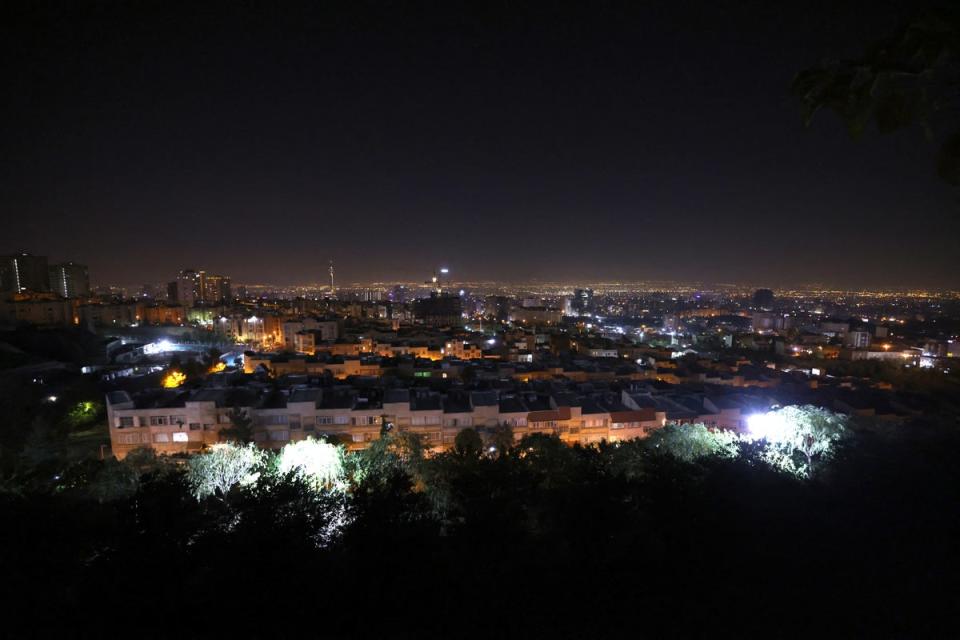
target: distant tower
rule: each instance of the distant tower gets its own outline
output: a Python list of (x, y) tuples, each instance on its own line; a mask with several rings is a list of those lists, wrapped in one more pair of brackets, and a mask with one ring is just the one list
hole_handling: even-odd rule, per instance
[(329, 284), (331, 295), (334, 291), (334, 268), (333, 261), (332, 258), (329, 262), (329, 277), (330, 281)]

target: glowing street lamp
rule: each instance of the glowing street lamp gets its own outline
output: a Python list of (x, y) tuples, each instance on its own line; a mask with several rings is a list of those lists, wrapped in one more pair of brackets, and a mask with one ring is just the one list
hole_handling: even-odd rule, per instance
[(769, 442), (779, 442), (788, 438), (791, 426), (783, 415), (777, 412), (770, 411), (765, 413), (751, 415), (747, 419), (747, 423), (751, 436), (756, 439), (763, 439)]

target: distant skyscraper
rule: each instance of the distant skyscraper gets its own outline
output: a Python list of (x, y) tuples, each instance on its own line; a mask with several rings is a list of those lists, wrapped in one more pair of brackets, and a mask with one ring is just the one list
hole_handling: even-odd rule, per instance
[(768, 289), (757, 289), (753, 296), (753, 307), (759, 309), (768, 310), (772, 310), (774, 305), (774, 294), (772, 290)]
[(571, 306), (574, 311), (581, 315), (592, 312), (593, 306), (593, 297), (594, 293), (592, 289), (586, 288), (582, 289), (575, 289), (573, 299), (571, 302)]
[(401, 304), (406, 302), (408, 293), (407, 288), (403, 285), (395, 285), (392, 290), (389, 297), (392, 302)]
[(175, 283), (175, 298), (177, 302), (189, 307), (202, 302), (202, 286), (204, 273), (196, 271), (192, 269), (186, 269), (181, 271)]
[(442, 293), (431, 292), (430, 297), (418, 299), (414, 303), (414, 317), (423, 324), (436, 327), (443, 326), (460, 326), (462, 322), (462, 304), (459, 296)]
[(47, 256), (36, 256), (26, 253), (0, 257), (0, 292), (8, 292), (19, 293), (24, 291), (45, 292), (50, 290), (50, 278)]
[(209, 304), (216, 304), (226, 302), (231, 299), (231, 281), (229, 277), (211, 274), (204, 274), (204, 272), (200, 272), (203, 276), (202, 283), (203, 287), (202, 292), (202, 302)]
[(90, 291), (89, 276), (87, 266), (71, 262), (66, 262), (51, 266), (49, 270), (50, 286), (51, 290), (64, 297), (71, 298), (89, 295)]

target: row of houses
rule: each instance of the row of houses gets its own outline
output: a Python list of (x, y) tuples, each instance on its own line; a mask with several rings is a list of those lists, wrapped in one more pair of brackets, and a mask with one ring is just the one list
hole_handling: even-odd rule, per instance
[(394, 389), (358, 388), (347, 385), (324, 387), (298, 384), (282, 390), (269, 385), (239, 387), (211, 387), (194, 390), (152, 390), (133, 395), (121, 390), (106, 395), (112, 450), (119, 459), (138, 447), (149, 447), (163, 453), (195, 452), (222, 440), (221, 431), (231, 428), (238, 415), (251, 421), (255, 443), (270, 449), (313, 436), (335, 436), (353, 450), (369, 446), (385, 429), (418, 434), (432, 451), (442, 451), (452, 446), (456, 436), (464, 427), (486, 431), (505, 426), (511, 428), (516, 441), (531, 433), (555, 434), (568, 443), (590, 444), (622, 441), (646, 436), (649, 431), (670, 422), (685, 423), (702, 422), (711, 427), (742, 430), (748, 406), (735, 400), (703, 394), (657, 395), (644, 388), (583, 394), (571, 392), (546, 393), (493, 390), (438, 392), (425, 389)]

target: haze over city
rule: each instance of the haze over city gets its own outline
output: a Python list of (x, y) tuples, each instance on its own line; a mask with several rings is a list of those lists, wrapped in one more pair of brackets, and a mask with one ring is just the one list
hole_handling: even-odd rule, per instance
[(722, 3), (704, 6), (500, 7), (462, 11), (454, 4), (430, 8), (315, 4), (282, 10), (258, 4), (225, 12), (113, 4), (68, 9), (36, 3), (7, 6), (0, 30), (8, 98), (2, 107), (5, 153), (0, 161), (5, 229), (0, 254), (21, 251), (61, 256), (89, 265), (95, 284), (132, 284), (164, 280), (184, 264), (232, 274), (235, 280), (290, 285), (322, 280), (327, 259), (337, 262), (344, 282), (414, 280), (445, 262), (464, 280), (628, 281), (661, 280), (789, 285), (959, 287), (955, 239), (960, 231), (955, 189), (939, 181), (933, 169), (933, 147), (915, 127), (884, 138), (871, 133), (855, 144), (833, 114), (824, 112), (806, 129), (789, 85), (797, 72), (826, 58), (854, 55), (919, 9), (915, 3), (876, 2), (866, 15), (856, 3)]

